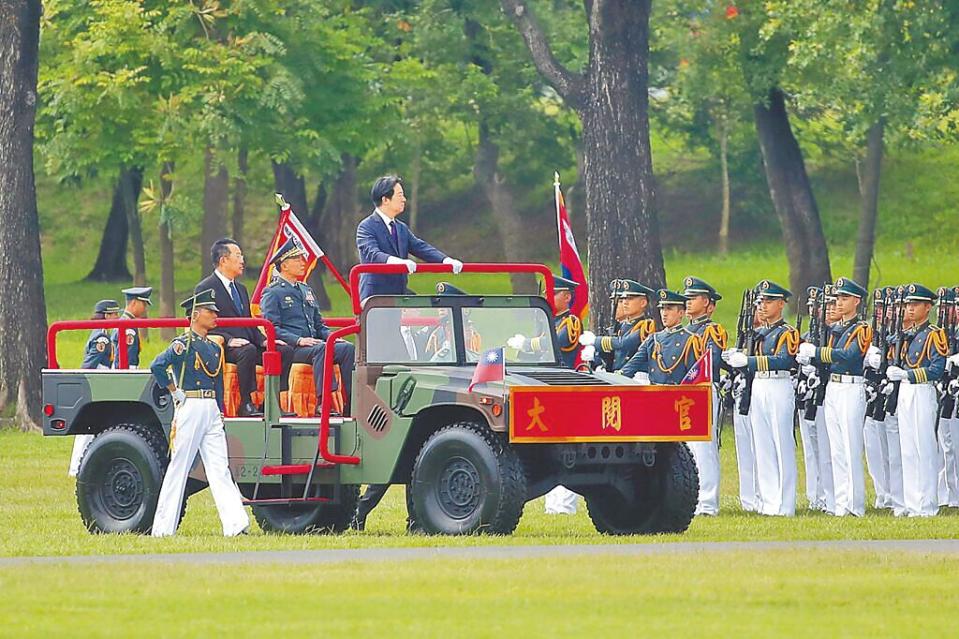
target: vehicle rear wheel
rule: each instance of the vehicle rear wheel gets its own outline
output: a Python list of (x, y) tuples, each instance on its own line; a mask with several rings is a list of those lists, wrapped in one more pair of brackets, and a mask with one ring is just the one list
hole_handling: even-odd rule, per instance
[(600, 533), (616, 535), (668, 533), (684, 533), (693, 518), (698, 497), (699, 485), (698, 474), (692, 454), (684, 443), (659, 445), (655, 465), (650, 469), (643, 466), (633, 466), (626, 470), (626, 480), (631, 484), (632, 494), (627, 496), (612, 486), (596, 487), (585, 491), (588, 512), (595, 527)]
[(509, 534), (515, 530), (521, 516), (527, 495), (526, 476), (520, 459), (501, 436), (491, 431), (484, 425), (471, 422), (460, 422), (445, 427), (433, 434), (423, 445), (414, 464), (411, 483), (413, 520), (415, 528), (429, 534), (455, 535), (476, 533)]
[(265, 532), (292, 534), (313, 534), (340, 533), (347, 530), (356, 508), (360, 489), (359, 485), (342, 485), (340, 491), (340, 499), (338, 503), (324, 503), (277, 505), (256, 505), (252, 507), (253, 514), (260, 528)]
[(103, 533), (130, 532), (147, 533), (152, 526), (160, 490), (169, 460), (167, 440), (154, 428), (140, 424), (120, 424), (99, 433), (86, 449), (80, 463), (76, 487), (77, 504), (84, 524), (91, 532)]

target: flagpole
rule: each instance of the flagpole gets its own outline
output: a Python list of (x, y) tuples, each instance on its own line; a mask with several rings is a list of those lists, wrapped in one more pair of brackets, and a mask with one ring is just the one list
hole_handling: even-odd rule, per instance
[(558, 243), (561, 251), (562, 249), (562, 243), (560, 234), (562, 233), (560, 215), (560, 176), (558, 171), (554, 171), (554, 198), (556, 213), (556, 225), (558, 236)]

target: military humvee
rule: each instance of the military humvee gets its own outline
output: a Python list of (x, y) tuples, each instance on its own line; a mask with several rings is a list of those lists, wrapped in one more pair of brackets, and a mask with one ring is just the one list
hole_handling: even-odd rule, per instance
[[(232, 473), (261, 528), (272, 533), (340, 532), (348, 528), (362, 484), (405, 483), (411, 527), (428, 534), (511, 533), (519, 522), (525, 503), (562, 484), (583, 495), (596, 530), (611, 534), (682, 532), (690, 525), (697, 499), (699, 477), (685, 441), (710, 438), (712, 395), (708, 384), (668, 387), (636, 385), (621, 376), (577, 372), (560, 367), (552, 324), (552, 275), (544, 265), (466, 264), (464, 272), (530, 272), (543, 274), (547, 296), (426, 295), (374, 296), (359, 306), (358, 279), (362, 272), (399, 273), (403, 265), (360, 265), (349, 277), (355, 317), (330, 323), (340, 326), (329, 339), (357, 336), (351, 417), (330, 416), (331, 349), (327, 349), (326, 384), (318, 418), (283, 417), (277, 402), (280, 366), (272, 324), (262, 319), (221, 319), (220, 325), (259, 325), (266, 333), (264, 418), (225, 418)], [(62, 330), (90, 329), (92, 322), (55, 322), (48, 335), (49, 367), (42, 372), (45, 436), (95, 434), (81, 461), (76, 491), (81, 518), (91, 532), (149, 531), (168, 458), (168, 434), (175, 410), (167, 390), (155, 384), (148, 370), (96, 370), (58, 369), (55, 336)], [(505, 379), (468, 387), (482, 350), (499, 346), (516, 333), (539, 337), (537, 351), (505, 349)], [(187, 326), (185, 318), (100, 321), (95, 326), (128, 327)], [(201, 464), (196, 462), (188, 493), (205, 487)], [(447, 265), (421, 265), (417, 272), (449, 272)]]

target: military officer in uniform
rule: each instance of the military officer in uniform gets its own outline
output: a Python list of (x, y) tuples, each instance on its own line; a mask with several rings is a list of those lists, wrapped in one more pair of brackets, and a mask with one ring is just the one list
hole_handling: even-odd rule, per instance
[(619, 372), (628, 377), (632, 377), (642, 383), (678, 385), (702, 354), (699, 336), (682, 325), (687, 299), (684, 294), (662, 289), (658, 291), (659, 307), (663, 322), (664, 329), (649, 336)]
[(650, 297), (654, 297), (654, 291), (634, 280), (620, 279), (613, 282), (614, 294), (618, 291), (619, 301), (617, 308), (617, 316), (622, 318), (618, 323), (616, 335), (598, 337), (590, 331), (584, 331), (578, 341), (584, 348), (581, 356), (583, 361), (592, 361), (597, 365), (602, 364), (604, 356), (612, 358), (613, 370), (620, 370), (635, 353), (639, 347), (656, 329), (654, 320), (646, 316)]
[[(279, 274), (263, 291), (260, 306), (263, 316), (274, 324), (278, 338), (293, 348), (293, 362), (312, 364), (318, 410), (323, 393), (324, 361), (327, 339), (331, 332), (323, 321), (314, 292), (306, 283), (299, 281), (306, 269), (305, 250), (291, 237), (280, 247), (272, 261)], [(344, 413), (349, 414), (355, 350), (352, 343), (338, 339), (334, 346), (333, 362), (339, 365), (343, 384)], [(331, 390), (336, 390), (335, 378)]]
[(763, 280), (756, 286), (760, 301), (759, 316), (764, 325), (759, 329), (753, 353), (745, 353), (737, 349), (729, 349), (723, 353), (723, 358), (730, 367), (750, 370), (754, 375), (751, 406), (749, 413), (755, 448), (761, 514), (791, 516), (795, 514), (797, 468), (795, 457), (795, 444), (792, 431), (795, 396), (791, 381), (790, 371), (794, 366), (800, 340), (798, 332), (783, 319), (783, 309), (792, 292), (769, 280)]
[(885, 375), (890, 382), (900, 384), (897, 412), (901, 450), (905, 513), (909, 516), (935, 516), (938, 512), (938, 449), (935, 430), (938, 406), (938, 400), (935, 384), (943, 375), (948, 347), (945, 331), (929, 322), (929, 314), (936, 295), (925, 286), (915, 283), (907, 286), (904, 300), (906, 304), (905, 314), (913, 324), (907, 332), (902, 354), (902, 366), (889, 366)]
[(862, 459), (864, 452), (863, 435), (866, 401), (863, 372), (863, 360), (872, 340), (872, 330), (868, 323), (858, 320), (860, 306), (868, 293), (861, 285), (849, 278), (839, 278), (833, 287), (837, 320), (829, 326), (826, 344), (823, 348), (806, 341), (800, 344), (797, 359), (800, 364), (807, 365), (812, 363), (829, 365), (830, 374), (825, 392), (824, 411), (826, 434), (829, 442), (835, 504), (834, 514), (838, 516), (850, 515), (861, 516), (865, 515), (865, 481)]
[(697, 465), (699, 474), (700, 490), (696, 513), (713, 516), (719, 514), (720, 461), (718, 443), (718, 429), (722, 426), (718, 422), (721, 403), (718, 391), (722, 361), (721, 354), (727, 347), (728, 336), (726, 330), (711, 318), (717, 303), (723, 298), (710, 284), (699, 278), (688, 275), (684, 280), (684, 294), (687, 298), (686, 313), (689, 320), (688, 329), (700, 337), (703, 353), (708, 347), (712, 352), (713, 368), (711, 372), (713, 383), (713, 438), (709, 441), (697, 441), (688, 443)]
[[(582, 332), (582, 323), (578, 316), (572, 314), (570, 309), (574, 299), (577, 283), (568, 279), (554, 275), (554, 295), (553, 306), (556, 310), (553, 320), (553, 326), (560, 351), (557, 355), (558, 360), (567, 368), (575, 368), (579, 347), (579, 338)], [(551, 336), (543, 334), (527, 339), (523, 334), (517, 334), (507, 340), (507, 346), (520, 352), (539, 353), (547, 351), (547, 345), (551, 340)]]
[[(152, 287), (133, 287), (121, 290), (126, 299), (125, 306), (120, 316), (121, 319), (137, 319), (146, 317), (148, 308), (152, 303), (150, 298), (152, 293)], [(139, 367), (141, 347), (138, 330), (129, 328), (124, 330), (124, 340), (128, 355), (128, 368), (135, 369)], [(119, 342), (119, 329), (113, 335), (115, 347)], [(114, 367), (119, 366), (119, 355), (114, 360)]]
[[(949, 416), (940, 418), (939, 433), (939, 439), (943, 455), (943, 470), (940, 480), (940, 505), (945, 505), (951, 507), (959, 507), (959, 419)], [(956, 304), (956, 295), (959, 291), (959, 287), (952, 287), (941, 291), (940, 301), (948, 306), (944, 312), (947, 322), (954, 332), (959, 331), (959, 326), (956, 322), (957, 309)], [(942, 392), (955, 398), (959, 391), (959, 380), (953, 379), (947, 383), (944, 377)], [(959, 358), (956, 353), (951, 352), (946, 364), (946, 371), (950, 372)], [(950, 346), (953, 344), (954, 335), (947, 334)]]
[(228, 461), (228, 452), (222, 417), (223, 403), (223, 369), (224, 357), (222, 347), (207, 338), (208, 331), (216, 326), (217, 308), (213, 289), (195, 294), (180, 304), (192, 321), (187, 333), (174, 339), (168, 348), (153, 360), (150, 369), (158, 385), (170, 391), (176, 408), (170, 434), (171, 459), (162, 484), (152, 530), (153, 537), (171, 536), (175, 533), (179, 520), (188, 475), (197, 453), (201, 457), (214, 501), (221, 520), (224, 537), (245, 533), (249, 526), (249, 518), (243, 506), (241, 494), (232, 477)]
[[(113, 365), (115, 349), (109, 330), (99, 328), (91, 331), (84, 350), (84, 357), (81, 365), (81, 369), (110, 369)], [(68, 472), (68, 476), (75, 477), (79, 470), (79, 464), (85, 450), (95, 436), (82, 434), (74, 436), (74, 443)], [(110, 319), (117, 319), (120, 309), (118, 303), (113, 300), (100, 300), (95, 305), (91, 319), (95, 320)]]

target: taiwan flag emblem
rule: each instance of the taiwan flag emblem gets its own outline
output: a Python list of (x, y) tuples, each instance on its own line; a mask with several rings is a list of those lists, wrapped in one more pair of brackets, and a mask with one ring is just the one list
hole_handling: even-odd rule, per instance
[(474, 386), (481, 383), (496, 381), (503, 381), (505, 374), (504, 347), (499, 347), (485, 351), (482, 355), (477, 365), (467, 392), (471, 392)]
[(712, 370), (713, 366), (712, 359), (712, 350), (709, 347), (700, 359), (696, 361), (686, 374), (680, 384), (695, 384), (712, 382)]

